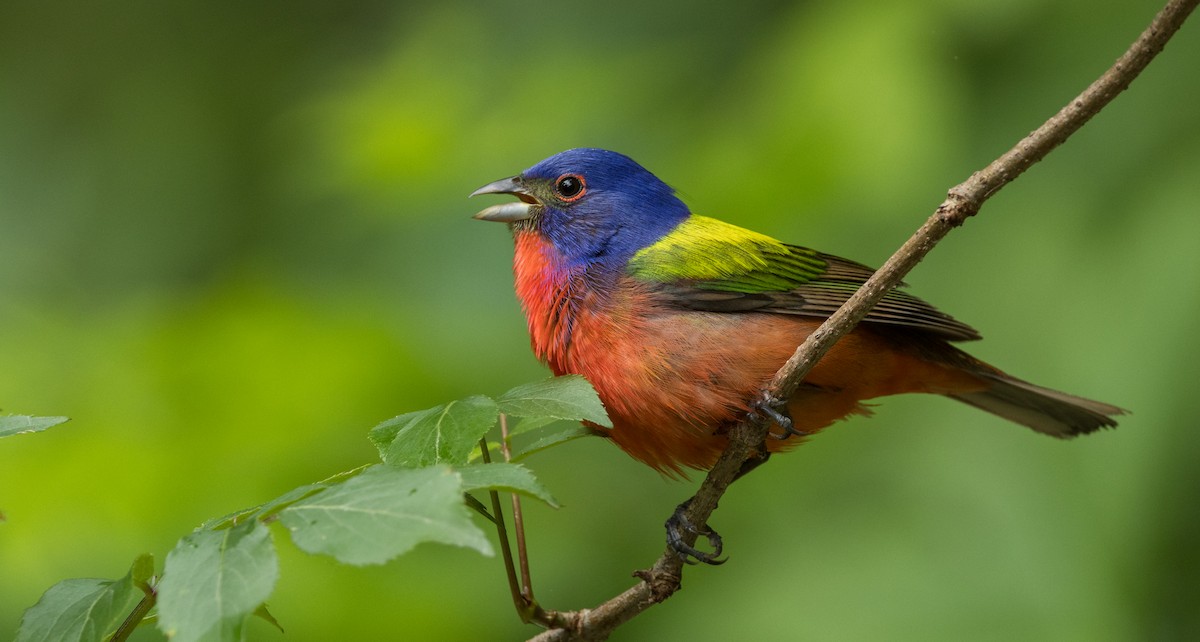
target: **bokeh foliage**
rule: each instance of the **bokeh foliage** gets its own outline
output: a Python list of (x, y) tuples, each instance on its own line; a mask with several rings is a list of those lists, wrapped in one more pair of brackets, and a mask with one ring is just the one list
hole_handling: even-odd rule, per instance
[[(1157, 11), (1158, 3), (1008, 2), (855, 0), (817, 3), (592, 3), (579, 8), (513, 2), (25, 3), (4, 7), (0, 32), (0, 405), (6, 413), (72, 416), (64, 427), (0, 442), (0, 628), (8, 633), (47, 587), (66, 577), (119, 577), (140, 551), (162, 556), (196, 523), (373, 459), (367, 428), (390, 416), (540, 378), (511, 290), (508, 241), (500, 228), (468, 220), (483, 204), (463, 200), (472, 189), (570, 146), (597, 145), (629, 153), (676, 187), (697, 211), (868, 263), (880, 263), (939, 202), (943, 191), (1011, 145), (1105, 69)], [(1200, 25), (1193, 20), (1133, 87), (1064, 147), (1003, 192), (910, 276), (914, 291), (976, 326), (989, 338), (971, 350), (1022, 377), (1133, 409), (1120, 430), (1060, 444), (943, 399), (887, 399), (873, 418), (843, 424), (736, 485), (715, 518), (733, 561), (719, 569), (690, 570), (683, 593), (622, 629), (623, 639), (1032, 639), (1076, 640), (1179, 639), (1200, 634), (1200, 473), (1194, 416), (1200, 305), (1200, 117)], [(272, 609), (293, 641), (382, 637), (512, 639), (531, 633), (512, 613), (499, 560), (430, 545), (384, 567), (348, 568), (283, 545)], [(599, 440), (585, 438), (527, 461), (564, 508), (528, 508), (537, 596), (551, 608), (587, 607), (629, 585), (628, 573), (662, 551), (661, 521), (692, 486), (666, 481)], [(263, 622), (251, 639), (285, 639)]]

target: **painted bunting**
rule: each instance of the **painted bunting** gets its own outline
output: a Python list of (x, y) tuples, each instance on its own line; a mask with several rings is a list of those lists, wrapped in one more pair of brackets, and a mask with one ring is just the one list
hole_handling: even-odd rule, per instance
[[(572, 149), (545, 159), (519, 175), (487, 184), (471, 194), (511, 194), (519, 200), (484, 208), (475, 219), (507, 223), (515, 240), (515, 287), (527, 319), (533, 350), (556, 374), (579, 373), (592, 383), (612, 419), (613, 429), (600, 431), (633, 457), (669, 475), (710, 467), (727, 445), (727, 431), (752, 410), (751, 402), (802, 341), (874, 272), (862, 264), (775, 239), (713, 218), (693, 214), (669, 186), (627, 156), (600, 149)], [(900, 289), (890, 291), (857, 328), (839, 341), (815, 367), (778, 417), (768, 451), (784, 450), (843, 417), (870, 414), (863, 400), (911, 392), (940, 394), (1058, 438), (1068, 438), (1116, 425), (1117, 407), (1041, 387), (1010, 376), (954, 347), (952, 342), (980, 339), (976, 330)]]

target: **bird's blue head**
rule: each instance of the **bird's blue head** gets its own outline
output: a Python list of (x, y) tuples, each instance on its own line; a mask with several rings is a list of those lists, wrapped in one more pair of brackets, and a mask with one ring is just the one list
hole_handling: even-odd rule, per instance
[(551, 242), (570, 266), (593, 264), (622, 265), (639, 250), (657, 241), (691, 215), (686, 205), (674, 195), (674, 190), (629, 157), (604, 149), (580, 148), (565, 151), (545, 159), (517, 176), (490, 183), (471, 194), (505, 193), (515, 195), (520, 201), (490, 207), (476, 214), (477, 219), (510, 223), (514, 231), (530, 230), (538, 233)]

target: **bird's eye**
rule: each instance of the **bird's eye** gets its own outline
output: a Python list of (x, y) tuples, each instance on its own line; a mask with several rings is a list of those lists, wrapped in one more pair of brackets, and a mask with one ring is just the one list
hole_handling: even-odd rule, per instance
[(564, 174), (558, 178), (555, 182), (554, 188), (558, 195), (563, 201), (570, 202), (576, 201), (586, 193), (586, 183), (583, 177), (577, 174)]

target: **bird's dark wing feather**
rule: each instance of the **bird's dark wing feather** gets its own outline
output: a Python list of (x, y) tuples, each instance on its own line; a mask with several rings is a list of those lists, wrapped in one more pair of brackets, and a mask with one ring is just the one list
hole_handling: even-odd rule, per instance
[[(738, 312), (757, 311), (825, 318), (839, 308), (875, 271), (858, 263), (798, 246), (787, 245), (770, 238), (714, 219), (694, 216), (658, 242), (640, 251), (630, 262), (627, 271), (633, 278), (651, 285), (670, 304), (689, 309), (716, 312)], [(901, 326), (921, 330), (951, 341), (980, 339), (978, 332), (920, 299), (901, 290), (889, 291), (865, 318), (865, 322)]]

